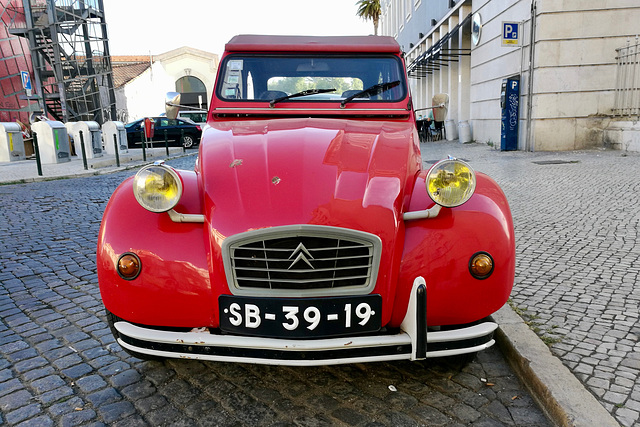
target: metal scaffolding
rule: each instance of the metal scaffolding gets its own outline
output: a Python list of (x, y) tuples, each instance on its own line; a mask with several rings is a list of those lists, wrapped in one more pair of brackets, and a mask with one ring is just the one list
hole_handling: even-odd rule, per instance
[(34, 82), (44, 114), (61, 122), (78, 121), (95, 121), (100, 124), (116, 118), (115, 96), (112, 71), (104, 13), (103, 0), (22, 0), (22, 7), (25, 18), (26, 26), (13, 28), (9, 32), (28, 38), (34, 74)]

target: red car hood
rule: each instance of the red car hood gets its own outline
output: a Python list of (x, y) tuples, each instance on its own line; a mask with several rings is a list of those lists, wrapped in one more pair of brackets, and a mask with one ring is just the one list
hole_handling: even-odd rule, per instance
[(419, 150), (413, 125), (409, 122), (357, 121), (338, 119), (279, 119), (272, 120), (223, 122), (215, 123), (204, 131), (199, 163), (204, 199), (205, 216), (212, 232), (211, 237), (220, 243), (224, 237), (249, 230), (289, 224), (312, 224), (345, 227), (377, 234), (386, 243), (397, 243), (398, 227), (402, 224), (401, 213), (408, 202), (420, 161)]

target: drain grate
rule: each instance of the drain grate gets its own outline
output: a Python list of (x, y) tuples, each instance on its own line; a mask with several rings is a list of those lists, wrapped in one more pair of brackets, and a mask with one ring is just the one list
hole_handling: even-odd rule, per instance
[(567, 164), (572, 164), (579, 163), (579, 161), (571, 160), (545, 160), (541, 161), (533, 161), (532, 163), (540, 165), (548, 165)]

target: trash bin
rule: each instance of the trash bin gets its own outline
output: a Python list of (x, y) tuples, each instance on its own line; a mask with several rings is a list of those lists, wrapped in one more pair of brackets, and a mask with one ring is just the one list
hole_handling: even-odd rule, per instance
[(128, 153), (128, 144), (126, 130), (124, 124), (119, 121), (108, 121), (103, 124), (102, 129), (103, 144), (106, 154), (115, 155), (114, 134), (120, 154)]
[(445, 127), (446, 138), (449, 142), (458, 138), (458, 134), (457, 129), (455, 125), (455, 121), (451, 119), (450, 120), (446, 120), (444, 125)]
[(459, 142), (462, 143), (467, 143), (472, 141), (472, 138), (470, 126), (468, 122), (469, 121), (463, 121), (459, 122)]
[(22, 131), (21, 127), (18, 123), (8, 122), (0, 122), (0, 162), (8, 162), (22, 160), (26, 160), (24, 141), (22, 135)]
[(101, 131), (98, 123), (93, 121), (82, 121), (78, 122), (71, 122), (65, 123), (69, 134), (73, 140), (75, 155), (81, 158), (82, 156), (80, 133), (82, 131), (84, 143), (86, 159), (90, 159), (103, 156)]
[(40, 121), (32, 124), (31, 129), (37, 135), (41, 164), (50, 164), (61, 163), (70, 161), (69, 145), (69, 141), (66, 127), (63, 123), (55, 121)]

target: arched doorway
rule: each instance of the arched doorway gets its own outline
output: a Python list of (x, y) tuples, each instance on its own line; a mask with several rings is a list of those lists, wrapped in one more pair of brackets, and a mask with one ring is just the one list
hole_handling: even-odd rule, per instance
[(203, 82), (195, 76), (184, 76), (177, 80), (175, 84), (176, 86), (176, 91), (181, 94), (181, 104), (192, 107), (204, 109), (207, 110), (208, 101), (206, 88)]

